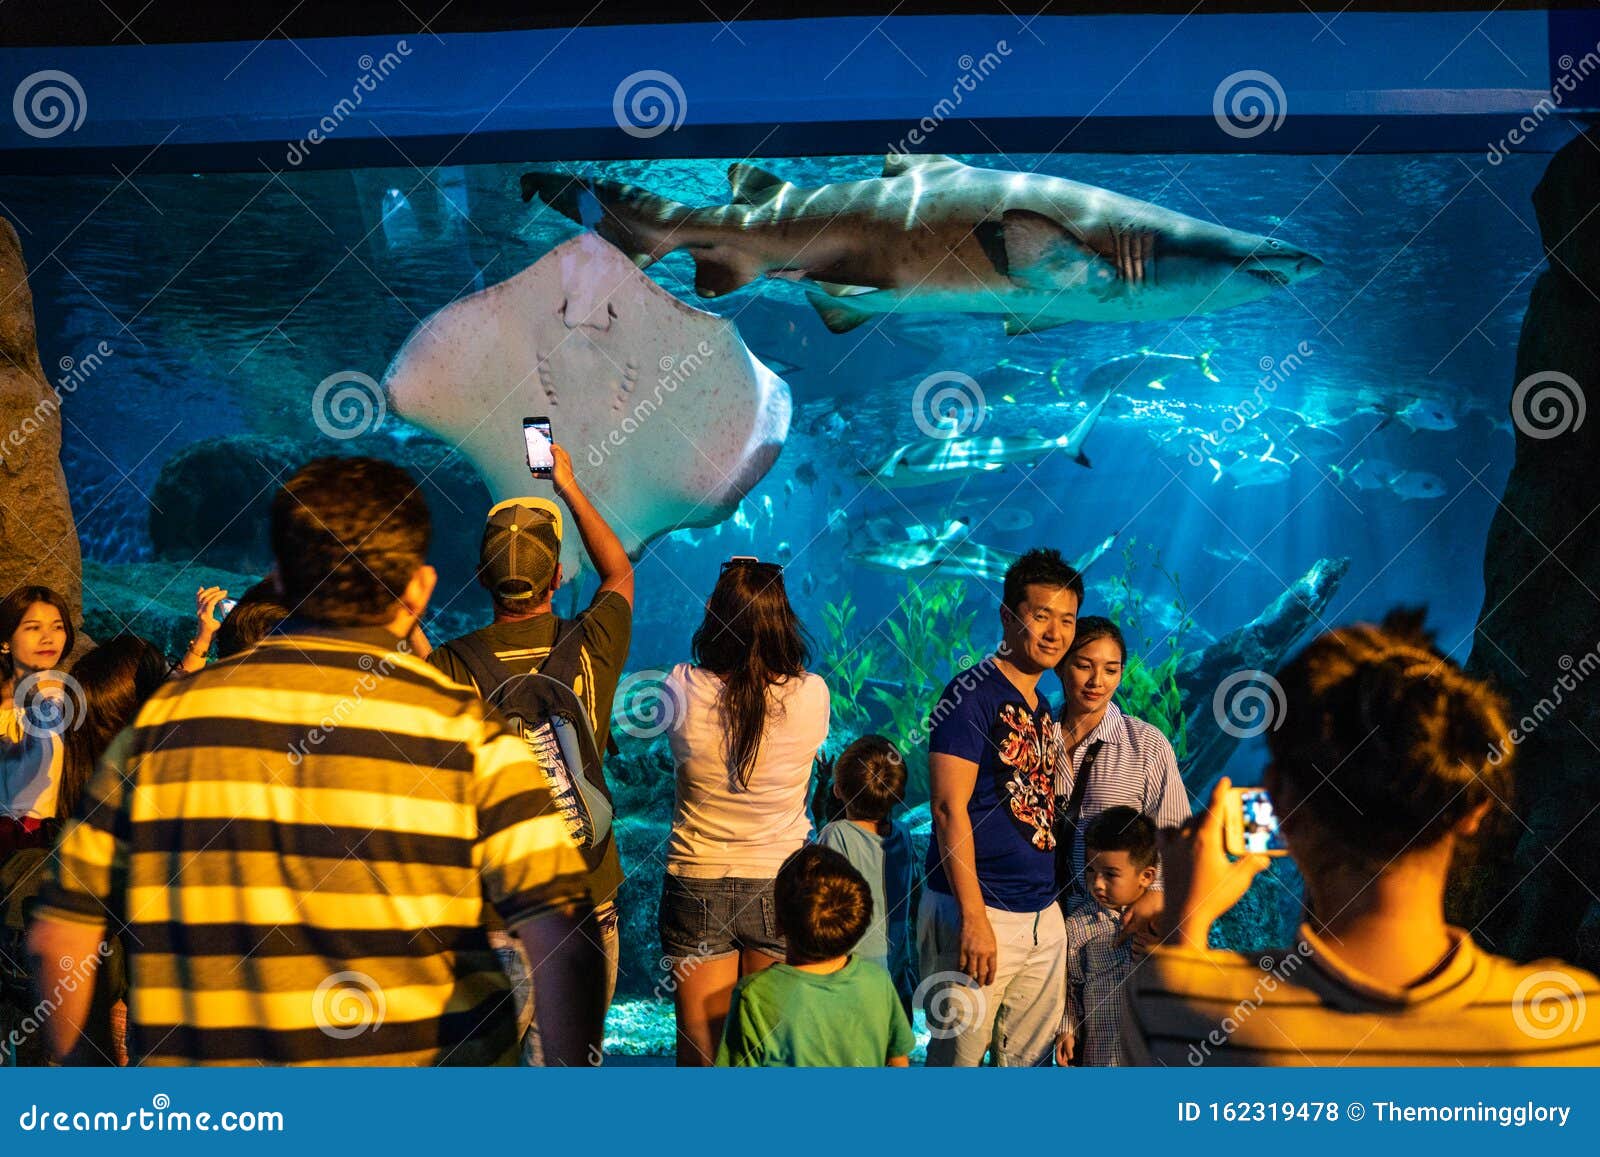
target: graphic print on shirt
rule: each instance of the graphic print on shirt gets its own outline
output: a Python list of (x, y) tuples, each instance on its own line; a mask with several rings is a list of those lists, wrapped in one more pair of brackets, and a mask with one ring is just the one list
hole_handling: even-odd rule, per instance
[(1020, 704), (1008, 703), (1001, 707), (997, 723), (996, 746), (1003, 783), (1012, 816), (1022, 827), (1034, 848), (1049, 852), (1055, 848), (1054, 821), (1054, 755), (1049, 743), (1051, 735), (1048, 722), (1041, 723)]

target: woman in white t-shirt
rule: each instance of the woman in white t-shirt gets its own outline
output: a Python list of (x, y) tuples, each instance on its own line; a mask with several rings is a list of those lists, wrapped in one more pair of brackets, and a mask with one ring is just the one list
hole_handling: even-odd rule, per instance
[(783, 960), (786, 946), (776, 923), (772, 886), (782, 862), (805, 843), (812, 827), (805, 807), (813, 762), (828, 733), (830, 696), (822, 678), (805, 670), (809, 655), (803, 631), (788, 600), (780, 566), (741, 558), (725, 563), (692, 644), (694, 664), (678, 664), (666, 680), (675, 707), (669, 737), (676, 768), (676, 800), (660, 914), (660, 932), (664, 958), (673, 962), (673, 986), (677, 1016), (677, 1057), (679, 1066), (709, 1065), (713, 1061), (734, 986), (740, 977)]
[(65, 700), (60, 668), (75, 643), (67, 601), (47, 587), (24, 586), (0, 600), (0, 826), (0, 849), (28, 845), (35, 836), (47, 843), (52, 832), (40, 832), (58, 817), (58, 795), (61, 784), (63, 746), (61, 734), (79, 705)]

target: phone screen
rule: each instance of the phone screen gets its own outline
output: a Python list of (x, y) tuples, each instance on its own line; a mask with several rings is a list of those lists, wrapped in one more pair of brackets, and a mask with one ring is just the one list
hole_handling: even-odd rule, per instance
[(1280, 821), (1270, 797), (1264, 789), (1250, 788), (1240, 790), (1241, 830), (1243, 850), (1248, 854), (1269, 854), (1283, 852), (1288, 848), (1280, 830)]
[(553, 470), (554, 461), (551, 449), (552, 438), (550, 420), (546, 417), (530, 417), (524, 419), (523, 425), (528, 465), (531, 472), (537, 476), (549, 477)]

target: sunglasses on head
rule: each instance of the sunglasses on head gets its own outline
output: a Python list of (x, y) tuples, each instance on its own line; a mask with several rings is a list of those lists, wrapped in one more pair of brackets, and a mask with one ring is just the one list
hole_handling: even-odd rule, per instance
[(776, 562), (762, 561), (754, 556), (734, 556), (722, 563), (721, 570), (725, 571), (734, 567), (748, 567), (767, 570), (781, 575), (782, 565)]

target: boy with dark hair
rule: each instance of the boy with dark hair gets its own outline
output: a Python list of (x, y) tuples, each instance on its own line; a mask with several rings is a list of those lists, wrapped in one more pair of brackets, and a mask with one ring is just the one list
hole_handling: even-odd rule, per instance
[(1072, 899), (1066, 914), (1068, 953), (1068, 1009), (1057, 1044), (1057, 1063), (1090, 1066), (1125, 1066), (1128, 1062), (1121, 1045), (1124, 985), (1133, 967), (1131, 946), (1121, 934), (1125, 910), (1144, 896), (1157, 876), (1156, 830), (1153, 822), (1134, 807), (1120, 806), (1104, 810), (1088, 826), (1084, 834), (1086, 894)]
[(834, 762), (832, 792), (844, 807), (845, 817), (827, 824), (818, 834), (817, 843), (841, 853), (869, 884), (874, 916), (855, 953), (889, 971), (909, 1015), (917, 980), (910, 920), (920, 885), (908, 829), (891, 812), (905, 800), (906, 770), (903, 758), (890, 740), (880, 735), (866, 735), (849, 745)]
[[(1083, 593), (1082, 577), (1056, 551), (1036, 549), (1020, 557), (1007, 572), (998, 616), (1002, 634), (994, 654), (952, 679), (930, 711), (929, 760), (933, 836), (928, 850), (927, 883), (919, 908), (917, 938), (932, 1038), (927, 1050), (929, 1066), (975, 1066), (989, 1053), (997, 1066), (1047, 1065), (1063, 1018), (1066, 943), (1055, 877), (1055, 773), (1061, 737), (1049, 702), (1037, 687), (1041, 675), (1061, 662), (1072, 642)], [(948, 991), (977, 986), (979, 993)]]
[(872, 920), (872, 896), (866, 882), (844, 857), (833, 850), (812, 844), (794, 853), (783, 864), (773, 885), (777, 921), (788, 948), (786, 961), (742, 978), (735, 987), (716, 1061), (720, 1067), (842, 1067), (907, 1066), (914, 1041), (910, 1023), (886, 971), (851, 952)]

